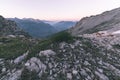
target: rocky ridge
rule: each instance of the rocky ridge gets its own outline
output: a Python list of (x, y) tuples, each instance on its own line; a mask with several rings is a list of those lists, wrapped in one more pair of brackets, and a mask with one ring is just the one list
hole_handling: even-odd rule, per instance
[(30, 36), (26, 33), (21, 29), (20, 29), (14, 21), (8, 20), (1, 16), (0, 17), (0, 36), (4, 36), (13, 35), (19, 35)]
[[(120, 78), (120, 54), (120, 36), (114, 35), (113, 36), (103, 35), (103, 34), (98, 36), (98, 33), (94, 33), (92, 34), (88, 34), (80, 35), (76, 38), (74, 40), (72, 43), (62, 42), (58, 44), (58, 43), (51, 44), (48, 50), (41, 51), (34, 56), (29, 59), (28, 60), (25, 56), (30, 52), (26, 52), (23, 56), (21, 61), (21, 56), (13, 60), (8, 60), (0, 59), (0, 80), (119, 80)], [(16, 64), (16, 59), (18, 63), (19, 61), (19, 66), (17, 62)], [(9, 62), (9, 65), (5, 65), (8, 64)]]
[(78, 22), (77, 23), (72, 29), (71, 27), (70, 33), (71, 31), (72, 35), (77, 36), (75, 35), (85, 34), (89, 34), (100, 31), (107, 31), (112, 32), (118, 30), (120, 30), (120, 8), (118, 8), (108, 11), (104, 12), (101, 14), (96, 15), (88, 17), (85, 17), (83, 18)]

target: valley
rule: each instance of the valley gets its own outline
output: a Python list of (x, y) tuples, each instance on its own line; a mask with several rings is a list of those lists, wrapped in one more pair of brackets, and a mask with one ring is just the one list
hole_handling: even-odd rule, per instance
[(120, 8), (117, 8), (110, 11), (107, 11), (101, 14), (83, 18), (75, 24), (75, 22), (63, 21), (51, 24), (48, 24), (49, 21), (44, 22), (44, 21), (32, 19), (20, 19), (16, 18), (12, 19), (13, 18), (6, 19), (1, 16), (0, 17), (0, 80), (120, 80)]

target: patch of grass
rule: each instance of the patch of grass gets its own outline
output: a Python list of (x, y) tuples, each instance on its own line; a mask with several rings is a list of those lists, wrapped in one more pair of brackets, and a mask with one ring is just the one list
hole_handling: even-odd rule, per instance
[(28, 41), (17, 38), (1, 38), (0, 41), (4, 44), (0, 44), (0, 58), (11, 59), (13, 59), (21, 55), (26, 52), (29, 48), (29, 42)]
[(11, 59), (13, 59), (23, 54), (28, 50), (30, 51), (29, 56), (28, 54), (28, 58), (35, 56), (36, 56), (37, 53), (39, 53), (39, 51), (51, 48), (51, 47), (50, 45), (55, 43), (64, 42), (69, 42), (73, 40), (73, 37), (67, 32), (63, 31), (63, 32), (58, 33), (47, 39), (37, 41), (37, 43), (33, 44), (33, 43), (28, 40), (30, 39), (22, 38), (24, 39), (18, 38), (0, 38), (0, 42), (4, 43), (2, 44), (0, 44), (0, 58)]
[(33, 45), (30, 49), (30, 52), (28, 56), (28, 58), (30, 58), (34, 56), (37, 56), (35, 55), (41, 51), (41, 50), (45, 50), (46, 49), (50, 46), (51, 42), (50, 40), (41, 40), (43, 41), (39, 41), (37, 44)]
[(67, 31), (63, 31), (61, 32), (60, 32), (54, 35), (50, 38), (52, 42), (69, 42), (73, 41), (73, 38), (70, 33), (66, 32)]

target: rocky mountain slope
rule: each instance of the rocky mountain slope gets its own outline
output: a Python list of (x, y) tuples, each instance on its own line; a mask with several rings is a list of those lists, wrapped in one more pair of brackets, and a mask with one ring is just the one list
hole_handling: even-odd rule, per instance
[(29, 35), (33, 36), (31, 37), (44, 38), (53, 34), (57, 32), (55, 28), (52, 26), (48, 24), (43, 22), (43, 21), (30, 18), (19, 19), (17, 18), (8, 18), (11, 20), (15, 21), (19, 27), (23, 29), (24, 31), (29, 33)]
[(82, 20), (75, 25), (77, 26), (70, 30), (71, 34), (65, 31), (58, 33), (50, 38), (45, 40), (34, 39), (28, 38), (18, 38), (20, 37), (14, 38), (0, 38), (0, 80), (120, 80), (120, 39), (119, 20), (119, 12), (120, 8), (107, 12), (103, 13), (103, 14), (92, 17), (82, 19)]
[(23, 30), (18, 27), (14, 21), (8, 20), (1, 16), (0, 17), (0, 36), (14, 35), (21, 35), (28, 36), (28, 34), (23, 31)]
[[(48, 45), (42, 50), (41, 51), (39, 46), (38, 51), (39, 52), (33, 53), (36, 55), (29, 57), (30, 53), (29, 49), (23, 54), (13, 59), (8, 59), (6, 60), (3, 58), (0, 59), (0, 80), (119, 80), (120, 78), (120, 54), (120, 36), (115, 35), (113, 36), (94, 36), (92, 37), (87, 35), (82, 35), (78, 37), (73, 39), (72, 42), (63, 42), (63, 41), (58, 43), (55, 42), (50, 45)], [(90, 35), (94, 35), (96, 34), (92, 34)]]
[(93, 16), (87, 17), (82, 18), (75, 26), (75, 27), (72, 28), (71, 31), (72, 34), (75, 35), (83, 34), (88, 33), (92, 33), (100, 31), (104, 31), (105, 30), (109, 32), (114, 32), (112, 31), (120, 30), (120, 8), (116, 8), (118, 9), (112, 9), (114, 10), (104, 12), (101, 14)]

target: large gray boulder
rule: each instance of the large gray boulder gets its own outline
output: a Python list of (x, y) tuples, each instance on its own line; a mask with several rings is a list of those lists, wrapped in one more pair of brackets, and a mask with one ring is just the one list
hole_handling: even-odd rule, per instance
[(49, 49), (49, 50), (40, 51), (39, 56), (47, 56), (47, 57), (51, 55), (55, 55), (56, 53), (53, 51)]
[(25, 63), (26, 68), (30, 71), (34, 71), (38, 73), (40, 77), (42, 74), (46, 69), (46, 65), (41, 62), (40, 59), (36, 58), (37, 57), (33, 57)]

